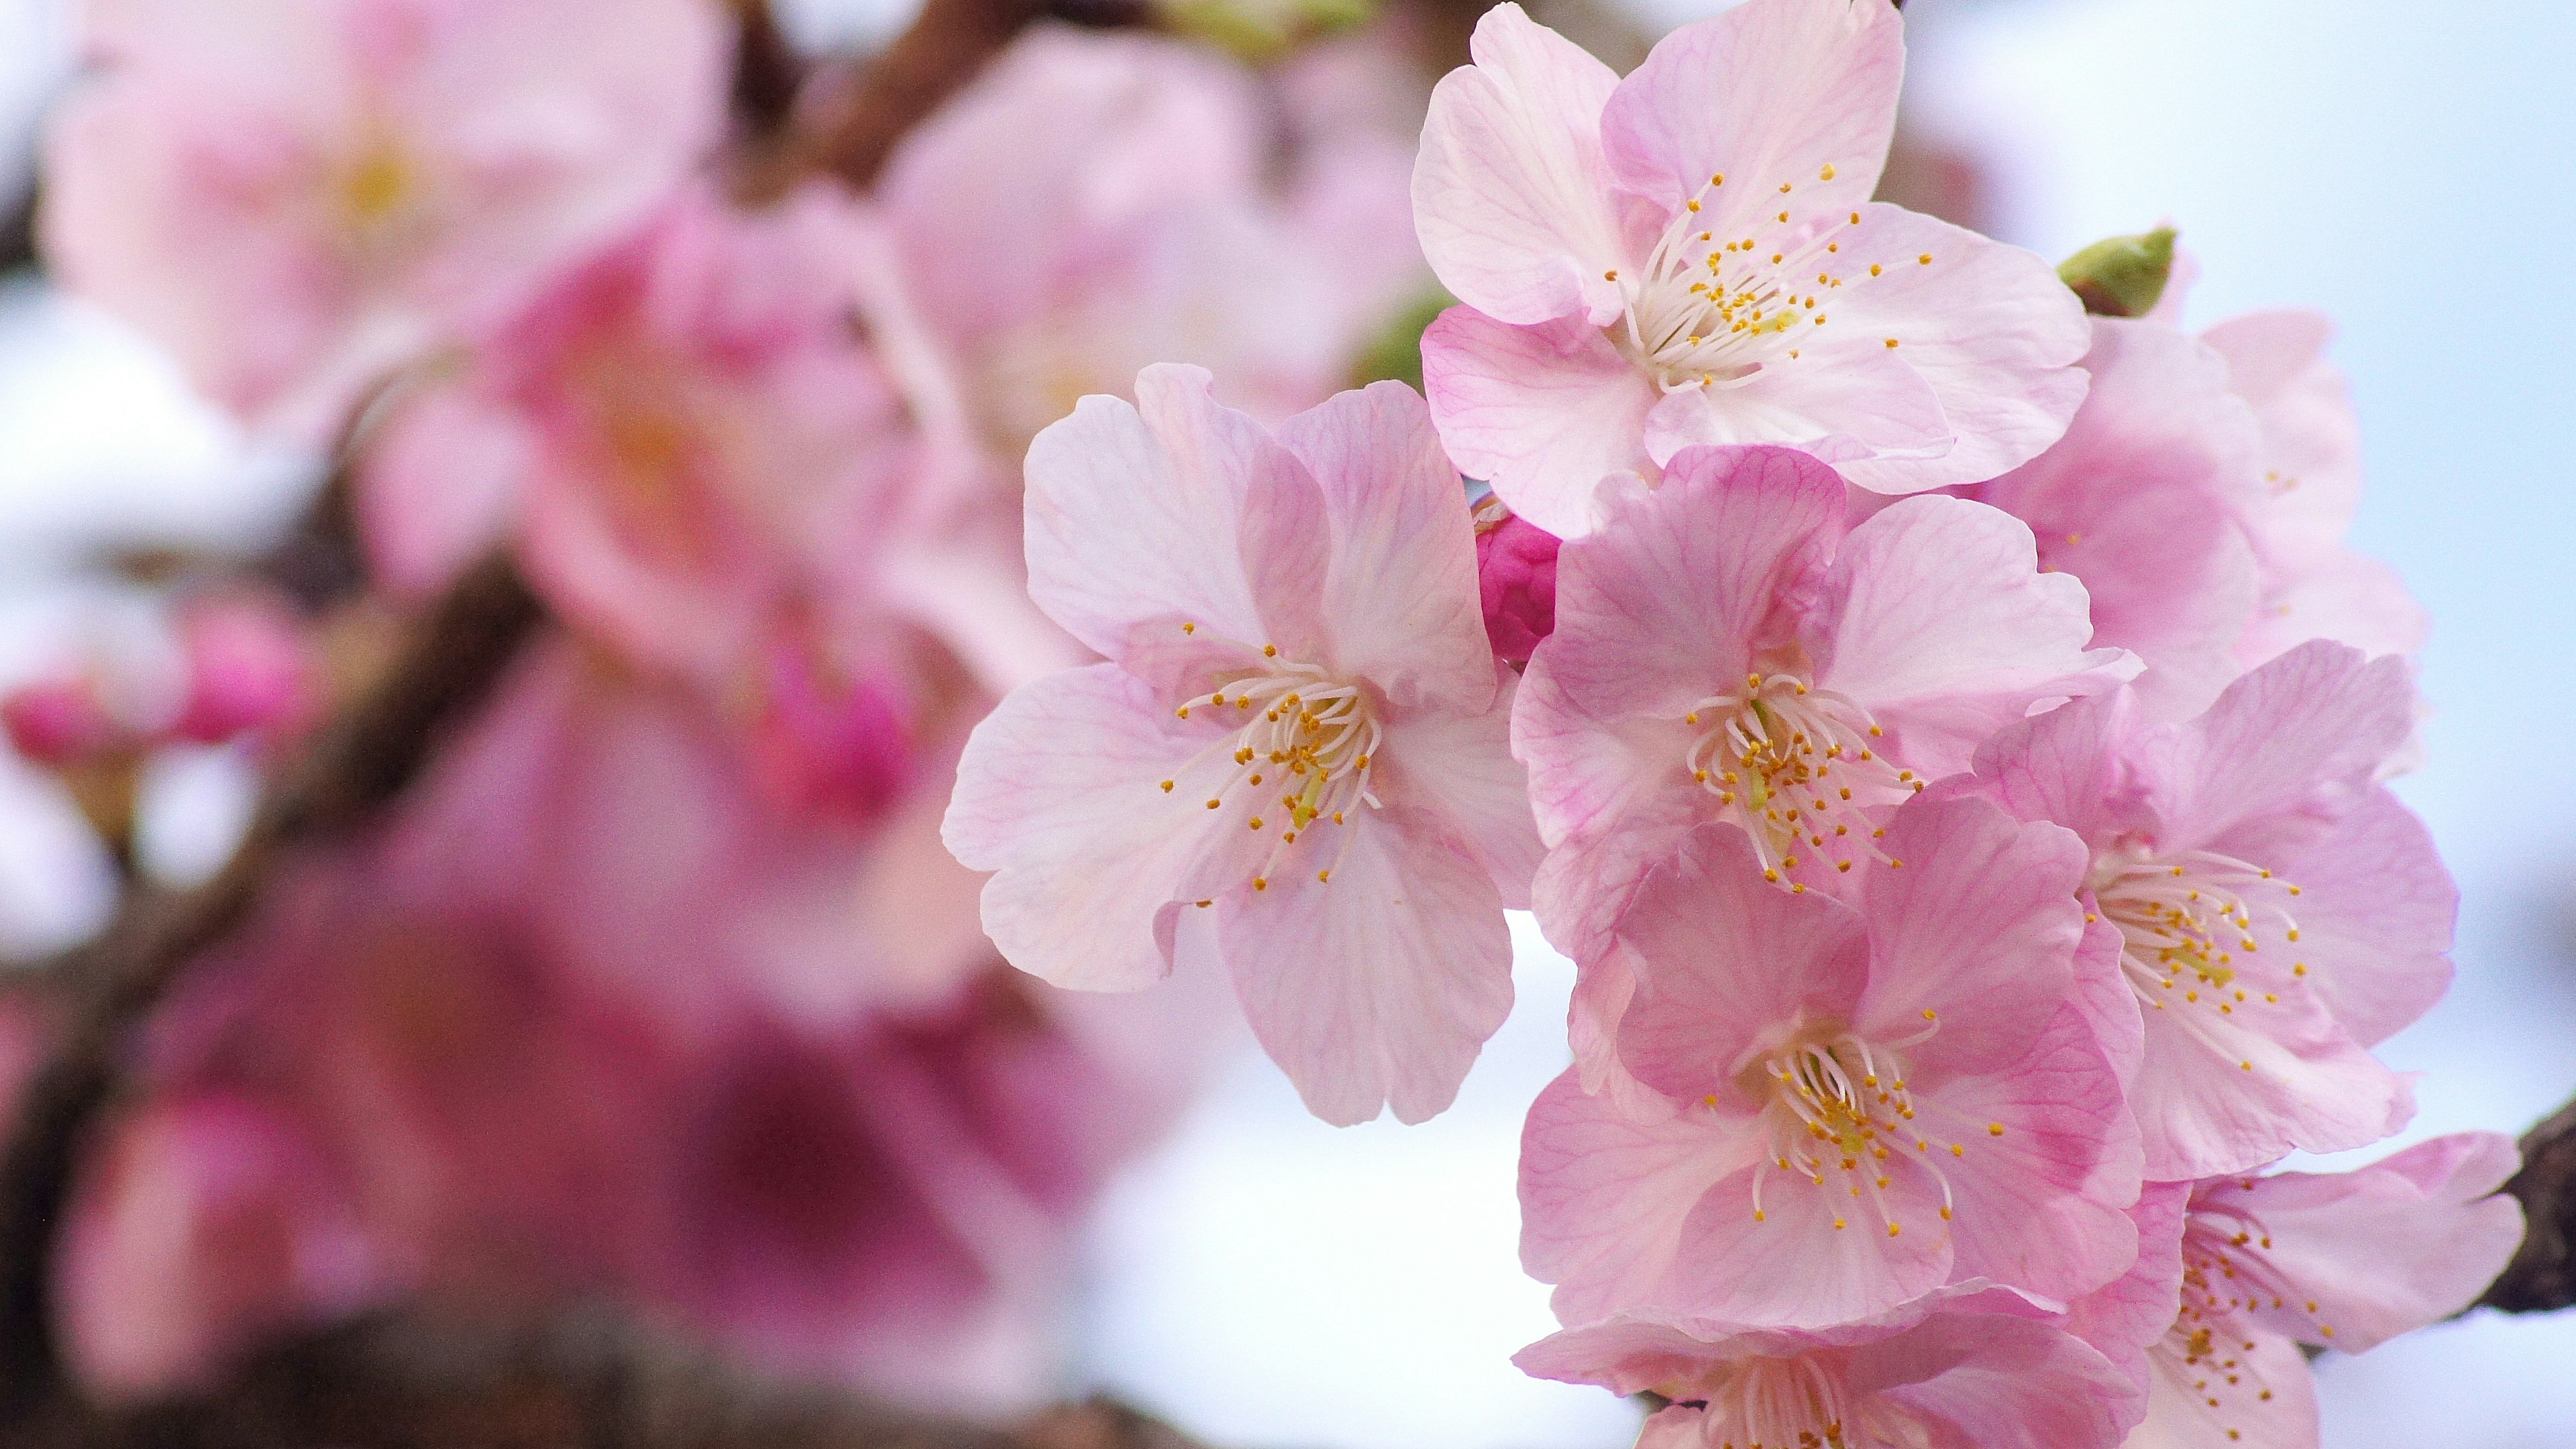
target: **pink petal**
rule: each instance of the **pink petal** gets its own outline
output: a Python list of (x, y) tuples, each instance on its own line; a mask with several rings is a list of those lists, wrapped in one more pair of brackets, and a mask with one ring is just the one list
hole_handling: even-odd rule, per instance
[(2236, 1207), (2253, 1215), (2269, 1236), (2259, 1258), (2291, 1289), (2315, 1301), (2259, 1310), (2265, 1324), (2301, 1340), (2356, 1353), (2465, 1309), (2502, 1269), (2523, 1237), (2523, 1214), (2516, 1200), (2498, 1191), (2521, 1163), (2513, 1141), (2499, 1134), (2469, 1131), (2426, 1141), (2365, 1168), (2342, 1174), (2281, 1173), (2244, 1184), (2210, 1184), (2194, 1199), (2194, 1207)]
[(1606, 1099), (1585, 1095), (1569, 1071), (1544, 1089), (1532, 1106), (1523, 1133), (1519, 1181), (1522, 1212), (1521, 1259), (1531, 1277), (1558, 1285), (1552, 1304), (1561, 1320), (1578, 1323), (1604, 1317), (1645, 1300), (1679, 1248), (1685, 1218), (1717, 1182), (1745, 1165), (1760, 1149), (1733, 1124), (1704, 1113), (1686, 1113), (1650, 1121), (1626, 1118)]
[(1106, 396), (1086, 397), (1071, 416), (1041, 431), (1028, 453), (1026, 523), (1031, 593), (1052, 618), (1097, 653), (1122, 658), (1152, 624), (1156, 641), (1186, 621), (1206, 635), (1253, 647), (1276, 642), (1283, 650), (1315, 642), (1320, 626), (1316, 606), (1326, 575), (1328, 537), (1320, 494), (1301, 463), (1248, 416), (1216, 404), (1204, 369), (1158, 364), (1137, 375), (1137, 405)]
[(1443, 442), (1458, 467), (1490, 482), (1513, 511), (1561, 538), (1589, 532), (1597, 523), (1596, 490), (1605, 476), (1651, 467), (1641, 437), (1658, 394), (1645, 374), (1611, 345), (1599, 328), (1572, 317), (1515, 327), (1461, 306), (1447, 310), (1424, 332), (1421, 345), (1426, 393)]
[(2424, 824), (2384, 788), (2372, 788), (2305, 850), (2283, 857), (2278, 871), (2302, 889), (2291, 905), (2299, 920), (2300, 940), (2290, 948), (2313, 967), (2304, 980), (2317, 999), (2361, 1045), (2374, 1046), (2426, 1014), (2446, 991), (2454, 973), (2449, 957), (2458, 895)]
[[(2060, 438), (2086, 393), (2086, 377), (2074, 365), (2090, 345), (2082, 307), (2046, 262), (2032, 254), (1896, 207), (1873, 203), (1861, 207), (1863, 222), (1845, 235), (1838, 261), (1851, 281), (1817, 309), (1832, 315), (1828, 328), (1881, 347), (1891, 337), (1900, 344), (1887, 352), (1915, 370), (1936, 395), (1956, 443), (1937, 457), (1856, 461), (1842, 470), (1855, 485), (1882, 493), (1910, 493), (1940, 485), (1982, 482), (2029, 460)], [(1863, 276), (1870, 265), (1883, 267), (1879, 276)]]
[(1848, 1371), (1855, 1387), (1884, 1384), (1882, 1399), (1946, 1430), (1944, 1437), (1929, 1441), (1945, 1449), (2112, 1449), (2141, 1414), (2140, 1394), (2110, 1361), (2071, 1334), (2045, 1324), (1986, 1314), (1936, 1314), (1915, 1331), (1852, 1351)]
[(1675, 1098), (1738, 1095), (1737, 1079), (1762, 1044), (1805, 1017), (1851, 1021), (1877, 986), (1865, 923), (1851, 908), (1819, 894), (1793, 895), (1765, 882), (1751, 844), (1736, 826), (1715, 822), (1693, 831), (1672, 860), (1648, 873), (1614, 931), (1640, 981), (1618, 1032), (1622, 1059), (1645, 1083)]
[(2139, 1255), (2129, 1270), (2111, 1283), (2069, 1305), (2066, 1330), (2087, 1341), (2121, 1367), (2143, 1394), (2153, 1373), (2147, 1353), (2176, 1324), (2184, 1269), (2181, 1245), (2191, 1184), (2148, 1182), (2129, 1214), (2139, 1236)]
[[(1892, 1235), (1869, 1199), (1851, 1197), (1840, 1179), (1819, 1188), (1802, 1176), (1763, 1164), (1737, 1171), (1710, 1188), (1685, 1221), (1673, 1263), (1645, 1302), (1746, 1326), (1821, 1329), (1888, 1309), (1940, 1285), (1952, 1269), (1952, 1243), (1938, 1217), (1943, 1195), (1930, 1172), (1909, 1157), (1881, 1164), (1890, 1180), (1877, 1201), (1904, 1232)], [(1756, 1215), (1756, 1174), (1765, 1177)], [(1700, 1115), (1686, 1107), (1677, 1121)]]
[(1862, 911), (1871, 941), (1868, 988), (1856, 1022), (1866, 1037), (1883, 1040), (1912, 1036), (1937, 1012), (1937, 1032), (1916, 1051), (1917, 1075), (1935, 1066), (1944, 1071), (1991, 1070), (2018, 1058), (2054, 1018), (2074, 987), (2072, 959), (2085, 930), (2084, 912), (2076, 899), (2090, 856), (2076, 835), (2050, 824), (2021, 824), (1987, 801), (1917, 799), (1896, 810), (1879, 847), (1903, 867), (1869, 864)]
[(1301, 871), (1270, 880), (1265, 890), (1233, 892), (1218, 907), (1217, 934), (1252, 1029), (1316, 1115), (1339, 1126), (1369, 1120), (1385, 1105), (1407, 1124), (1426, 1120), (1448, 1107), (1482, 1044), (1507, 1016), (1512, 998), (1509, 939), (1499, 895), (1486, 869), (1438, 821), (1391, 807), (1358, 820), (1328, 883)]
[(1530, 883), (1545, 852), (1532, 815), (1526, 770), (1510, 753), (1510, 728), (1519, 677), (1499, 661), (1491, 663), (1497, 694), (1482, 713), (1439, 711), (1394, 716), (1386, 723), (1385, 772), (1376, 787), (1389, 802), (1415, 806), (1440, 819), (1489, 871), (1508, 909), (1529, 909)]
[(1614, 73), (1571, 42), (1530, 20), (1517, 4), (1506, 3), (1486, 12), (1470, 41), (1474, 63), (1444, 76), (1433, 92), (1413, 181), (1416, 228), (1425, 256), (1449, 292), (1498, 321), (1527, 325), (1581, 313), (1599, 326), (1617, 315), (1622, 305), (1618, 285), (1607, 277), (1624, 263), (1601, 150), (1600, 115), (1618, 81)]
[(1974, 762), (1978, 788), (2019, 819), (2063, 824), (2090, 842), (2106, 843), (2125, 831), (2143, 827), (2150, 820), (2123, 752), (2140, 728), (2134, 691), (2123, 690), (2081, 699), (2004, 727), (1979, 748)]
[(1473, 525), (1462, 481), (1444, 453), (1421, 397), (1399, 382), (1379, 382), (1362, 391), (1341, 393), (1281, 425), (1279, 441), (1305, 464), (1321, 492), (1332, 543), (1321, 608), (1332, 633), (1332, 659), (1342, 669), (1370, 677), (1400, 710), (1434, 699), (1441, 707), (1479, 713), (1493, 699), (1496, 677), (1482, 619)]
[[(2125, 1213), (2140, 1191), (2139, 1147), (2116, 1076), (2082, 1015), (2065, 1008), (2020, 1061), (2005, 1071), (1917, 1088), (1918, 1129), (1932, 1141), (1931, 1164), (1945, 1175), (1955, 1200), (1956, 1270), (2064, 1302), (2104, 1286), (2133, 1263), (2139, 1250), (2136, 1229)], [(1940, 1149), (1952, 1142), (1966, 1149), (1943, 1160)]]
[(1231, 762), (1209, 746), (1231, 735), (1178, 721), (1150, 687), (1105, 663), (1044, 678), (1016, 691), (976, 728), (967, 745), (942, 837), (969, 868), (1000, 872), (985, 887), (982, 920), (1007, 960), (1056, 984), (1091, 990), (1128, 990), (1152, 983), (1171, 968), (1170, 914), (1183, 899), (1212, 834), (1228, 843), (1241, 831), (1236, 811), (1207, 811), (1203, 803), (1232, 772)]
[(2274, 815), (2295, 810), (2323, 786), (2370, 778), (2413, 732), (2415, 693), (2408, 667), (2394, 657), (2366, 662), (2356, 650), (2320, 640), (2294, 650), (2231, 685), (2187, 731), (2168, 798), (2161, 801), (2170, 837), (2210, 841)]
[(2131, 1100), (2147, 1159), (2147, 1173), (2160, 1181), (2246, 1171), (2297, 1149), (2326, 1152), (2363, 1147), (2398, 1131), (2414, 1113), (2409, 1085), (2368, 1054), (2305, 992), (2280, 991), (2278, 1002), (2247, 1003), (2234, 1015), (2221, 1016), (2206, 1003), (2148, 1001), (2142, 1063), (2131, 1086)]
[(1892, 737), (1890, 752), (1930, 779), (1965, 768), (1978, 744), (1997, 729), (2027, 715), (2035, 703), (2106, 691), (2136, 672), (2137, 661), (2118, 650), (2085, 650), (2091, 631), (2084, 588), (2068, 577), (2040, 574), (2029, 528), (1997, 510), (1950, 497), (1902, 500), (1855, 528), (1836, 555), (1810, 626), (1820, 682), (1870, 708)]
[(1695, 445), (1772, 444), (1792, 447), (1838, 466), (1874, 459), (1939, 457), (1955, 447), (1955, 436), (1940, 399), (1915, 369), (1874, 341), (1865, 348), (1846, 347), (1799, 349), (1801, 356), (1773, 360), (1739, 383), (1679, 389), (1665, 394), (1647, 417), (1644, 437), (1647, 451), (1658, 463), (1669, 463), (1680, 450)]
[(1840, 210), (1867, 200), (1874, 188), (1892, 136), (1904, 59), (1902, 26), (1893, 7), (1882, 4), (1816, 5), (1797, 0), (1755, 0), (1716, 18), (1684, 26), (1657, 42), (1647, 60), (1614, 90), (1599, 122), (1608, 163), (1621, 188), (1657, 203), (1668, 215), (1702, 193), (1713, 175), (1725, 174), (1724, 200), (1740, 192), (1768, 198), (1789, 182), (1801, 207)]

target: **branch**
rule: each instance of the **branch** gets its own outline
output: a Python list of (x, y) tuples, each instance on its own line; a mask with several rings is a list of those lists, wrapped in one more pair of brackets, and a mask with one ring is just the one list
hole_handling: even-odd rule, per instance
[(1108, 27), (1142, 24), (1149, 14), (1149, 0), (930, 0), (912, 26), (836, 90), (826, 80), (768, 168), (747, 188), (758, 194), (777, 194), (802, 177), (828, 173), (860, 189), (872, 184), (903, 135), (979, 74), (987, 63), (1028, 25), (1050, 17), (1086, 25)]
[(0, 1401), (20, 1404), (51, 1385), (58, 1372), (48, 1302), (50, 1250), (86, 1123), (111, 1094), (128, 1034), (151, 1010), (186, 961), (220, 939), (246, 915), (276, 864), (293, 850), (344, 835), (363, 825), (417, 774), (452, 727), (469, 714), (542, 616), (540, 606), (506, 560), (495, 557), (468, 573), (414, 630), (387, 671), (350, 709), (321, 729), (271, 787), (233, 859), (213, 879), (189, 891), (134, 888), (101, 936), (52, 963), (45, 976), (70, 997), (54, 1057), (29, 1085), (21, 1100), (17, 1129), (0, 1161), (0, 1373)]
[(2515, 1313), (2551, 1311), (2576, 1305), (2576, 1101), (2572, 1101), (2522, 1137), (2523, 1166), (2503, 1189), (2523, 1204), (2527, 1224), (2525, 1237), (2504, 1271), (2477, 1303)]
[(735, 1372), (672, 1344), (644, 1340), (609, 1317), (586, 1316), (513, 1331), (399, 1315), (362, 1321), (265, 1353), (198, 1399), (109, 1412), (60, 1401), (25, 1439), (65, 1449), (1199, 1449), (1192, 1440), (1131, 1409), (1103, 1400), (1061, 1407), (1007, 1429), (860, 1402), (822, 1386), (747, 1383)]

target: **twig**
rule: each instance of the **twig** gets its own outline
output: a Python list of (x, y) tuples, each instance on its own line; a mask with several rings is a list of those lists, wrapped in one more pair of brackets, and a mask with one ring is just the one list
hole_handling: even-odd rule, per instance
[(2523, 1204), (2527, 1224), (2525, 1238), (2506, 1268), (2478, 1303), (2511, 1312), (2541, 1312), (2576, 1306), (2576, 1101), (2572, 1101), (2522, 1137), (2523, 1165), (2504, 1189)]
[(1190, 1439), (1131, 1409), (1101, 1400), (1059, 1408), (1017, 1426), (999, 1427), (890, 1409), (824, 1387), (766, 1384), (670, 1344), (646, 1340), (611, 1317), (586, 1315), (520, 1331), (399, 1315), (364, 1321), (267, 1352), (200, 1398), (148, 1408), (106, 1413), (65, 1402), (8, 1440), (71, 1449), (1198, 1449)]

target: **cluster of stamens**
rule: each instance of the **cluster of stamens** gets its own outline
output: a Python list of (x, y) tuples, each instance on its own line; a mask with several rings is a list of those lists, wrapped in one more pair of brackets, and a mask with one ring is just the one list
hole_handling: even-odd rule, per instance
[[(1924, 1010), (1925, 1027), (1895, 1042), (1873, 1044), (1849, 1033), (1804, 1036), (1768, 1056), (1758, 1067), (1772, 1085), (1765, 1115), (1770, 1141), (1765, 1160), (1755, 1167), (1751, 1206), (1756, 1222), (1768, 1220), (1763, 1195), (1773, 1170), (1828, 1191), (1839, 1186), (1847, 1197), (1866, 1204), (1890, 1238), (1902, 1235), (1903, 1225), (1891, 1212), (1884, 1195), (1891, 1183), (1892, 1159), (1909, 1151), (1942, 1188), (1941, 1220), (1951, 1220), (1954, 1200), (1932, 1138), (1917, 1125), (1919, 1105), (1909, 1089), (1899, 1052), (1930, 1038), (1938, 1029), (1937, 1013)], [(1832, 1224), (1836, 1230), (1847, 1230), (1852, 1215), (1838, 1202)], [(1941, 1148), (1951, 1159), (1965, 1158), (1968, 1144), (1954, 1140)], [(1991, 1137), (2005, 1134), (2001, 1123), (1987, 1124)]]
[[(2255, 1312), (2291, 1310), (2291, 1293), (2270, 1271), (2262, 1253), (2272, 1247), (2271, 1237), (2258, 1219), (2240, 1207), (2204, 1206), (2190, 1213), (2184, 1234), (2181, 1303), (2177, 1320), (2157, 1349), (2221, 1423), (2229, 1441), (2240, 1441), (2242, 1430), (2223, 1423), (2232, 1401), (2269, 1402), (2275, 1393), (2247, 1357), (2259, 1347), (2246, 1318)], [(2314, 1323), (2320, 1340), (2331, 1341), (2336, 1330), (2317, 1316), (2321, 1305), (2302, 1297), (2304, 1314)]]
[(1754, 843), (1767, 879), (1776, 883), (1797, 867), (1801, 857), (1830, 862), (1837, 873), (1848, 873), (1864, 856), (1901, 867), (1874, 844), (1884, 834), (1870, 812), (1921, 791), (1925, 783), (1882, 752), (1883, 732), (1862, 706), (1835, 691), (1812, 687), (1792, 674), (1748, 675), (1741, 690), (1704, 698), (1685, 715), (1684, 724), (1700, 730), (1685, 752), (1684, 763), (1696, 783), (1733, 811)]
[[(1871, 262), (1863, 274), (1841, 255), (1864, 222), (1861, 210), (1836, 211), (1793, 220), (1793, 182), (1778, 183), (1778, 209), (1758, 212), (1747, 236), (1720, 237), (1703, 212), (1727, 181), (1713, 174), (1669, 224), (1637, 275), (1605, 274), (1620, 285), (1627, 311), (1612, 335), (1668, 392), (1740, 384), (1778, 357), (1797, 358), (1799, 337), (1830, 322), (1824, 302), (1838, 289), (1882, 275), (1885, 266)], [(1820, 168), (1819, 180), (1833, 180), (1836, 168)], [(1932, 263), (1928, 253), (1914, 259), (1919, 266)]]
[(1714, 1381), (1703, 1386), (1678, 1386), (1671, 1396), (1678, 1402), (1703, 1402), (1713, 1431), (1705, 1436), (1721, 1449), (1876, 1449), (1870, 1442), (1846, 1439), (1847, 1417), (1841, 1386), (1810, 1357), (1789, 1359), (1751, 1358), (1732, 1366)]
[[(2123, 974), (2149, 1010), (2202, 1009), (2230, 1019), (2256, 1004), (2277, 1004), (2279, 994), (2243, 980), (2254, 964), (2244, 958), (2261, 951), (2259, 934), (2276, 932), (2282, 944), (2294, 946), (2300, 941), (2299, 925), (2286, 904), (2301, 888), (2276, 878), (2270, 870), (2218, 852), (2196, 850), (2117, 859), (2097, 869), (2092, 885), (2101, 914), (2123, 932)], [(2295, 960), (2289, 969), (2294, 977), (2305, 977), (2308, 963)]]
[[(1246, 822), (1253, 834), (1276, 834), (1276, 844), (1251, 882), (1256, 890), (1266, 889), (1289, 850), (1320, 822), (1345, 827), (1355, 823), (1350, 812), (1381, 804), (1368, 784), (1383, 735), (1363, 686), (1338, 680), (1317, 665), (1279, 659), (1276, 646), (1263, 646), (1267, 669), (1242, 674), (1178, 706), (1180, 720), (1215, 720), (1230, 727), (1160, 789), (1169, 794), (1192, 768), (1230, 745), (1231, 770), (1204, 800), (1208, 811), (1222, 810), (1229, 793), (1244, 785), (1257, 792)], [(1352, 836), (1345, 832), (1330, 865), (1317, 870), (1317, 881), (1327, 883), (1347, 854)]]

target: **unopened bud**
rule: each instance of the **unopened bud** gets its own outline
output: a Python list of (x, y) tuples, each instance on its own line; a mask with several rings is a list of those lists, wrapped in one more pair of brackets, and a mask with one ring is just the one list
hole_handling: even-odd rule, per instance
[(2176, 231), (2170, 227), (2160, 227), (2147, 233), (2109, 238), (2082, 249), (2058, 266), (2058, 275), (2076, 293), (2088, 313), (2101, 316), (2140, 317), (2152, 310), (2161, 298), (2172, 272)]
[(87, 674), (70, 674), (21, 685), (0, 699), (0, 720), (16, 753), (33, 763), (56, 771), (89, 764), (134, 747), (134, 733), (105, 705), (95, 680)]
[(187, 610), (179, 630), (188, 670), (187, 696), (170, 733), (181, 739), (204, 744), (221, 744), (247, 734), (290, 735), (301, 729), (318, 710), (320, 687), (302, 627), (284, 608), (262, 599), (207, 600)]
[(1248, 62), (1268, 61), (1304, 41), (1365, 25), (1375, 12), (1374, 0), (1162, 0), (1157, 8), (1163, 20), (1176, 32), (1213, 44)]
[(1489, 641), (1497, 657), (1514, 666), (1524, 666), (1539, 643), (1554, 630), (1556, 570), (1560, 539), (1514, 515), (1497, 499), (1489, 498), (1476, 511), (1476, 540), (1481, 600)]

